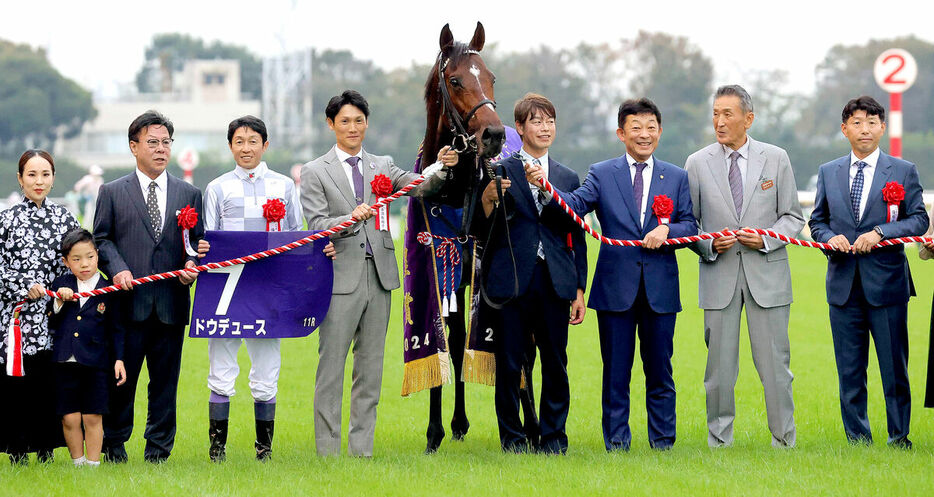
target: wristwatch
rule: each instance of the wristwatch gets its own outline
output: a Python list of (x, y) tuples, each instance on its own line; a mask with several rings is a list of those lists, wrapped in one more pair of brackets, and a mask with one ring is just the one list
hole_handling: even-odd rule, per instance
[(881, 227), (882, 226), (876, 225), (873, 229), (874, 232), (877, 233), (883, 240), (885, 237), (885, 236)]

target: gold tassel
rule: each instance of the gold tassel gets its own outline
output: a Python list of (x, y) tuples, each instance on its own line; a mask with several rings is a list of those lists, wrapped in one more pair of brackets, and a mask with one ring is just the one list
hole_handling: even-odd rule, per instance
[(423, 390), (443, 385), (450, 382), (450, 372), (449, 357), (447, 352), (441, 352), (430, 356), (405, 363), (404, 368), (404, 375), (401, 395), (405, 397)]
[(495, 357), (494, 353), (465, 349), (463, 362), (462, 377), (463, 381), (491, 386), (495, 386)]

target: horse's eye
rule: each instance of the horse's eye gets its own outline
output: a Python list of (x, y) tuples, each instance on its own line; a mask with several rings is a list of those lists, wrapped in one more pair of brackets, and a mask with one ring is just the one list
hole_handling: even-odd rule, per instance
[(459, 88), (461, 87), (461, 83), (459, 79), (455, 77), (451, 77), (453, 78), (450, 78), (450, 82), (452, 86), (452, 87)]
[(495, 86), (496, 80), (496, 76), (491, 74), (491, 84), (494, 84)]

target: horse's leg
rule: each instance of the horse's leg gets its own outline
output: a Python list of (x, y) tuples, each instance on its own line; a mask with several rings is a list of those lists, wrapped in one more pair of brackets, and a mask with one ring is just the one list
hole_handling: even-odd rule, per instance
[(427, 445), (425, 451), (426, 455), (436, 452), (440, 446), (445, 434), (442, 419), (442, 386), (438, 386), (430, 389), (430, 403), (429, 422), (427, 430)]
[(537, 414), (532, 379), (532, 373), (534, 366), (536, 355), (535, 344), (530, 340), (530, 344), (525, 355), (525, 360), (522, 368), (525, 378), (525, 387), (520, 390), (520, 403), (523, 411), (524, 421), (523, 429), (529, 442), (531, 448), (536, 451), (539, 447), (541, 431)]
[(466, 338), (466, 328), (464, 318), (465, 314), (464, 299), (465, 290), (462, 286), (456, 293), (458, 312), (451, 313), (447, 321), (449, 332), (448, 340), (450, 357), (453, 364), (455, 377), (455, 404), (451, 424), (453, 440), (463, 440), (469, 428), (469, 422), (466, 415), (464, 385), (462, 378), (462, 371)]

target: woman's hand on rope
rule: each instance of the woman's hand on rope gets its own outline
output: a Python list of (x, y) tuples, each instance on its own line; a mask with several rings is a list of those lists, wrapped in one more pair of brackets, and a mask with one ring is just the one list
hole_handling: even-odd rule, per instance
[(35, 300), (40, 298), (46, 295), (46, 291), (44, 286), (39, 283), (34, 283), (30, 288), (28, 292), (27, 297), (31, 300)]

